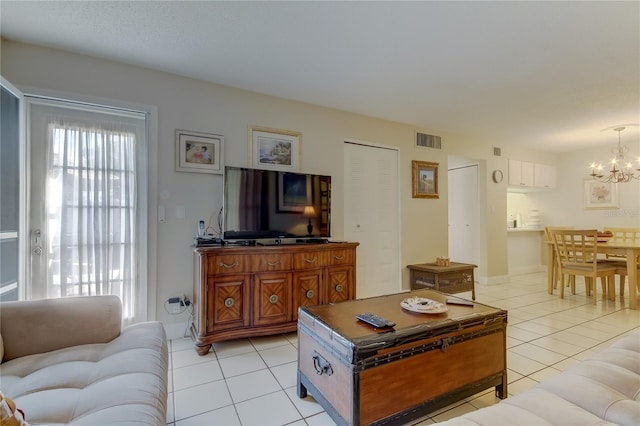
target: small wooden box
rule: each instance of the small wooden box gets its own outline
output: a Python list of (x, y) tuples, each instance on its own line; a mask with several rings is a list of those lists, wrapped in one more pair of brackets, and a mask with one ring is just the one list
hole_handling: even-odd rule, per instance
[[(308, 390), (338, 425), (403, 424), (490, 387), (495, 387), (499, 398), (507, 396), (506, 344), (506, 311), (476, 303), (472, 306), (448, 305), (448, 311), (440, 314), (428, 314), (405, 311), (399, 304), (406, 297), (417, 296), (445, 302), (447, 294), (429, 290), (419, 290), (414, 292), (300, 308), (298, 314), (298, 397), (305, 397)], [(392, 330), (377, 329), (356, 319), (356, 314), (370, 311), (396, 323)]]
[(441, 266), (434, 263), (429, 263), (410, 265), (406, 266), (410, 271), (410, 281), (411, 289), (431, 289), (448, 293), (456, 293), (470, 291), (472, 292), (472, 300), (475, 300), (474, 269), (477, 265), (454, 262), (450, 262), (449, 266)]

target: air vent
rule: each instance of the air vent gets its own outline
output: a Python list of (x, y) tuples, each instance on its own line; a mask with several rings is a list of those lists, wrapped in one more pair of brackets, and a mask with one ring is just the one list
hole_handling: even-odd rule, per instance
[(496, 156), (501, 156), (501, 148), (497, 147), (493, 147), (493, 155)]
[(418, 132), (416, 134), (416, 145), (418, 146), (432, 148), (437, 149), (441, 149), (441, 137), (439, 136), (431, 135)]

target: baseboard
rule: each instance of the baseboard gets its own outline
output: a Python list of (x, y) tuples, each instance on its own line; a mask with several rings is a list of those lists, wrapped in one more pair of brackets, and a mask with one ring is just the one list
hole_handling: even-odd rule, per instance
[(509, 276), (507, 275), (503, 275), (501, 276), (483, 277), (479, 277), (478, 279), (478, 283), (484, 285), (491, 285), (504, 284), (509, 282)]
[(168, 340), (177, 339), (182, 338), (186, 336), (190, 336), (190, 332), (189, 328), (191, 323), (189, 319), (189, 321), (184, 321), (177, 323), (163, 323)]
[(511, 270), (509, 270), (509, 275), (519, 275), (532, 273), (539, 272), (546, 272), (546, 266), (542, 265), (537, 265), (535, 266), (530, 266), (518, 268), (515, 268)]

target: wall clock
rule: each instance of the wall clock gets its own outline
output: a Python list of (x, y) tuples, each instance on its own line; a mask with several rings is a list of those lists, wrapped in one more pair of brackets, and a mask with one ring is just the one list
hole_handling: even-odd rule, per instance
[(495, 183), (499, 183), (502, 182), (503, 178), (503, 172), (500, 170), (494, 170), (492, 174), (492, 178)]

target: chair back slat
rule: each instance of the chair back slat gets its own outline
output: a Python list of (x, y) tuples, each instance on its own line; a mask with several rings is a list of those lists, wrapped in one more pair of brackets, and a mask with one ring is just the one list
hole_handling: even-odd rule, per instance
[(597, 230), (593, 229), (584, 230), (566, 229), (556, 229), (551, 231), (553, 239), (554, 247), (557, 256), (560, 262), (564, 267), (569, 266), (596, 269), (597, 239)]
[(548, 226), (544, 228), (544, 232), (545, 240), (549, 242), (553, 242), (553, 238), (552, 233), (555, 230), (563, 230), (574, 229), (574, 227), (572, 226)]
[(604, 232), (608, 231), (613, 234), (613, 238), (617, 240), (628, 241), (635, 241), (640, 240), (640, 228), (631, 228), (609, 227), (604, 227)]
[[(640, 228), (605, 227), (604, 226), (603, 231), (608, 231), (612, 233), (612, 237), (613, 239), (625, 242), (634, 241), (640, 241)], [(626, 259), (626, 256), (623, 254), (607, 254), (606, 257), (608, 259)], [(640, 262), (640, 255), (636, 259), (639, 264)]]

